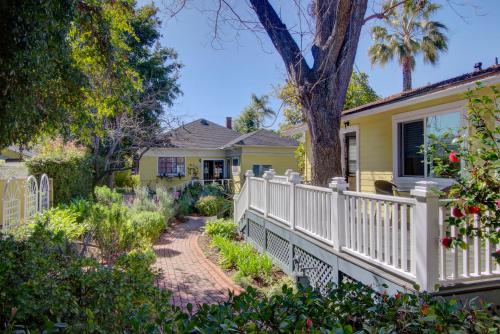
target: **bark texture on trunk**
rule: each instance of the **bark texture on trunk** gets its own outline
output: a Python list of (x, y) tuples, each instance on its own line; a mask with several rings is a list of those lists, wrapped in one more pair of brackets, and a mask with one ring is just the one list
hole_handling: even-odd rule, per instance
[(307, 63), (300, 49), (287, 28), (278, 15), (268, 0), (250, 0), (252, 7), (275, 47), (283, 59), (289, 75), (296, 86), (310, 133), (312, 146), (312, 184), (326, 186), (332, 177), (342, 176), (340, 140), (339, 134), (341, 117), (346, 93), (352, 72), (356, 52), (367, 6), (367, 0), (313, 0), (312, 8), (316, 22), (314, 43), (311, 50), (314, 62), (311, 68)]
[(403, 91), (407, 91), (412, 89), (412, 59), (407, 57), (403, 59), (402, 67), (403, 71)]

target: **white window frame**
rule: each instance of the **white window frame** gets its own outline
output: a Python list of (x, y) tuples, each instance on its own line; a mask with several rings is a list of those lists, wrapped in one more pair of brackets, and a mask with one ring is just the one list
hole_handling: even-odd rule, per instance
[[(157, 159), (157, 176), (160, 176), (159, 167), (159, 162), (160, 158), (183, 158), (184, 160), (184, 166), (183, 171), (181, 174), (181, 176), (186, 176), (186, 157), (184, 156), (158, 156)], [(166, 173), (167, 176), (177, 176), (180, 174), (178, 173)]]
[[(459, 111), (461, 114), (462, 127), (465, 124), (467, 112), (466, 109), (467, 102), (463, 100), (458, 101), (441, 105), (395, 115), (392, 118), (392, 140), (393, 162), (393, 182), (400, 188), (404, 190), (414, 188), (415, 182), (424, 180), (436, 182), (440, 188), (447, 187), (454, 183), (454, 180), (450, 178), (427, 177), (427, 164), (424, 165), (424, 176), (399, 176), (399, 165), (400, 161), (399, 156), (400, 152), (399, 137), (399, 132), (398, 128), (399, 124), (412, 121), (420, 120), (424, 120), (424, 133), (426, 128), (426, 124), (425, 120), (427, 117)], [(427, 139), (424, 135), (424, 145), (427, 145)], [(426, 161), (426, 157), (424, 155), (424, 161)]]
[(201, 163), (201, 176), (202, 180), (206, 180), (204, 178), (204, 162), (207, 161), (222, 161), (223, 163), (223, 180), (226, 176), (225, 175), (226, 168), (227, 170), (226, 158), (209, 158), (205, 159), (202, 159), (200, 165)]
[(360, 163), (360, 146), (359, 129), (359, 125), (351, 125), (353, 126), (348, 126), (340, 129), (341, 149), (341, 157), (342, 175), (345, 175), (346, 168), (345, 163), (345, 155), (346, 151), (345, 144), (345, 138), (344, 138), (347, 133), (355, 133), (356, 137), (356, 146), (357, 151), (356, 164), (356, 173), (355, 171), (356, 179), (356, 192), (360, 192)]

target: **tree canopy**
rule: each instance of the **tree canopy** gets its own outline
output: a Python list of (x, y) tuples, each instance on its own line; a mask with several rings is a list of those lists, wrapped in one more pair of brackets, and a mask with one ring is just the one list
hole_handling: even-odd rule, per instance
[(265, 95), (258, 96), (252, 93), (251, 98), (251, 102), (249, 106), (247, 106), (235, 120), (235, 130), (243, 134), (252, 132), (257, 130), (263, 128), (265, 120), (276, 116), (276, 112), (268, 106), (269, 100), (269, 96)]
[(439, 57), (439, 53), (447, 51), (447, 38), (445, 34), (446, 26), (440, 22), (431, 20), (431, 18), (441, 6), (428, 0), (418, 1), (407, 1), (399, 6), (394, 6), (394, 0), (384, 2), (385, 13), (383, 16), (383, 25), (378, 25), (372, 28), (371, 32), (374, 43), (369, 49), (368, 53), (371, 60), (372, 64), (378, 63), (384, 65), (396, 57), (403, 71), (403, 90), (410, 90), (412, 87), (411, 75), (416, 63), (415, 59), (417, 55), (422, 54), (424, 62), (435, 64)]

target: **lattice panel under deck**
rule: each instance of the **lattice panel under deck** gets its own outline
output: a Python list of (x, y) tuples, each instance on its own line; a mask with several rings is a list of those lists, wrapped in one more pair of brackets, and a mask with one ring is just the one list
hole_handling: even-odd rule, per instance
[(265, 231), (264, 227), (250, 220), (248, 222), (248, 237), (252, 240), (259, 246), (264, 249), (265, 249)]
[(274, 233), (268, 230), (267, 233), (267, 252), (271, 255), (277, 260), (287, 266), (290, 264), (290, 259), (289, 242), (286, 240), (280, 237)]
[(314, 256), (298, 247), (294, 246), (294, 258), (299, 260), (299, 268), (294, 268), (294, 271), (300, 271), (300, 268), (306, 268), (304, 271), (305, 275), (309, 278), (311, 285), (315, 288), (319, 289), (321, 293), (327, 293), (327, 284), (334, 282), (334, 274), (333, 269), (330, 265), (315, 257)]

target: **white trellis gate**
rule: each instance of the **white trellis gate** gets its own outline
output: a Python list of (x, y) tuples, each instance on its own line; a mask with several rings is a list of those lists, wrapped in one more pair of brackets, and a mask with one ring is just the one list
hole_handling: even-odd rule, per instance
[(46, 210), (50, 207), (50, 194), (49, 179), (47, 175), (43, 174), (41, 177), (40, 181), (39, 192), (39, 201), (38, 212), (42, 212)]
[(25, 221), (30, 221), (35, 216), (38, 211), (38, 183), (35, 177), (31, 174), (25, 182), (25, 201), (24, 205), (25, 209), (24, 217)]
[(11, 228), (18, 225), (21, 219), (21, 192), (19, 186), (14, 178), (9, 178), (7, 181), (3, 190), (3, 201), (2, 224), (2, 230), (8, 231)]

